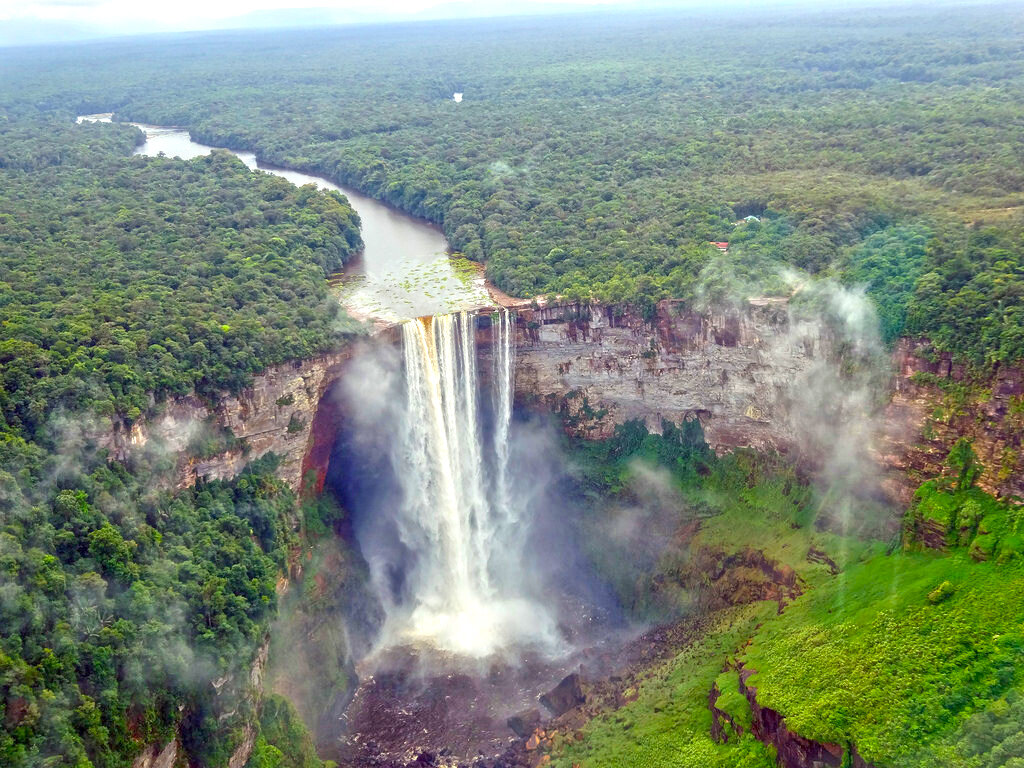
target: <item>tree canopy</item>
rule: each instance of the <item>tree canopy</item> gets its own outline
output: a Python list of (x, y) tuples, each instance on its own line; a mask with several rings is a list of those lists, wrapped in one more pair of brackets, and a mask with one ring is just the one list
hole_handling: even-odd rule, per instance
[[(540, 25), (519, 20), (448, 22), (266, 33), (211, 33), (173, 41), (113, 42), (32, 55), (7, 53), (0, 102), (64, 113), (116, 110), (118, 118), (185, 127), (206, 143), (254, 150), (265, 161), (320, 173), (441, 224), (455, 249), (486, 264), (490, 279), (512, 295), (558, 294), (570, 300), (624, 301), (646, 308), (661, 297), (691, 298), (705, 284), (699, 273), (734, 270), (767, 278), (784, 268), (870, 282), (890, 338), (902, 332), (905, 316), (916, 318), (907, 328), (980, 365), (1021, 357), (1013, 328), (1021, 301), (1020, 248), (973, 263), (970, 290), (945, 278), (950, 252), (964, 249), (963, 224), (994, 230), (1006, 245), (1019, 241), (1024, 193), (1024, 66), (1014, 6), (915, 8), (863, 12), (759, 9), (552, 17)], [(721, 264), (708, 240), (731, 242), (729, 261)], [(778, 289), (770, 278), (749, 289)], [(964, 327), (953, 320), (966, 312), (974, 321)], [(984, 349), (972, 340), (984, 325)]]

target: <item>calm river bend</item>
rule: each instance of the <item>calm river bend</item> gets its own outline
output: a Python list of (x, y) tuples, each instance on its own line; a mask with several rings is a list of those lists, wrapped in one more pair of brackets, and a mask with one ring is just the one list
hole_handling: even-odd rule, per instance
[[(254, 152), (228, 150), (250, 168), (282, 177), (298, 186), (312, 184), (323, 190), (335, 190), (345, 195), (360, 218), (364, 249), (360, 259), (347, 270), (341, 294), (342, 303), (356, 317), (395, 323), (408, 318), (492, 305), (480, 272), (467, 264), (456, 264), (450, 257), (449, 244), (440, 229), (429, 222), (413, 217), (350, 188), (342, 187), (322, 177), (259, 163)], [(217, 148), (193, 141), (186, 129), (131, 123), (145, 133), (145, 142), (133, 152), (145, 156), (165, 155), (186, 160), (205, 155)], [(77, 123), (112, 121), (112, 113), (78, 116)]]

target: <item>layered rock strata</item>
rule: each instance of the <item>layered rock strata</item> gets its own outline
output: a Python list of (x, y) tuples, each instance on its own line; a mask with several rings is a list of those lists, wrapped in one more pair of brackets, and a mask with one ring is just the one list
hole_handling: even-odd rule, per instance
[[(306, 459), (316, 448), (322, 452), (322, 443), (333, 442), (333, 433), (327, 434), (328, 426), (322, 424), (318, 435), (314, 435), (314, 423), (327, 389), (337, 378), (351, 351), (345, 350), (271, 367), (254, 377), (253, 384), (238, 394), (226, 393), (212, 403), (194, 396), (173, 398), (160, 405), (155, 416), (137, 421), (129, 427), (118, 425), (98, 433), (96, 443), (113, 459), (125, 461), (136, 451), (163, 452), (173, 457), (176, 466), (175, 483), (176, 488), (190, 487), (199, 479), (215, 480), (233, 478), (250, 462), (272, 452), (282, 458), (278, 474), (294, 491), (300, 489)], [(229, 437), (230, 447), (205, 455), (195, 456), (192, 446), (206, 434)]]

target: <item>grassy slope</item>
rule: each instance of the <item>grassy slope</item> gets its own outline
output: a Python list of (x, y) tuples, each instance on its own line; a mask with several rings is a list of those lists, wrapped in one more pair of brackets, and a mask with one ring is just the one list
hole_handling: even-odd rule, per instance
[[(687, 549), (676, 545), (663, 554), (654, 568), (669, 582), (698, 546), (719, 547), (731, 553), (752, 545), (797, 571), (807, 591), (777, 616), (773, 604), (755, 604), (718, 613), (710, 631), (639, 685), (635, 702), (590, 721), (579, 740), (554, 748), (555, 766), (686, 766), (771, 764), (764, 749), (747, 738), (721, 746), (711, 740), (707, 696), (717, 678), (724, 692), (727, 662), (737, 660), (759, 672), (749, 680), (758, 690), (758, 703), (781, 711), (789, 728), (808, 738), (855, 745), (863, 756), (881, 766), (1016, 766), (1007, 755), (1024, 753), (1024, 728), (1014, 719), (1022, 710), (1018, 669), (1024, 661), (1024, 564), (1011, 547), (1019, 524), (1015, 511), (972, 489), (954, 493), (926, 483), (919, 495), (915, 514), (957, 529), (947, 553), (916, 547), (887, 555), (885, 542), (819, 531), (813, 522), (824, 504), (777, 461), (742, 452), (721, 459), (701, 458), (708, 465), (700, 478), (685, 471), (687, 464), (655, 438), (647, 438), (627, 450), (582, 448), (581, 478), (603, 486), (614, 497), (637, 496), (629, 475), (637, 473), (637, 457), (670, 469), (680, 497), (677, 524), (701, 517), (701, 527)], [(836, 576), (806, 558), (811, 545), (830, 556), (843, 570)], [(730, 703), (728, 694), (717, 705), (742, 719), (749, 716), (740, 700)], [(983, 552), (976, 541), (997, 535), (989, 562), (976, 562)], [(594, 518), (620, 513), (614, 504), (594, 509)], [(677, 605), (686, 606), (685, 590), (680, 588)]]
[(596, 718), (584, 727), (582, 740), (567, 743), (554, 757), (552, 765), (558, 768), (568, 768), (578, 763), (590, 768), (704, 768), (732, 766), (768, 767), (773, 765), (768, 749), (750, 736), (726, 745), (717, 745), (710, 737), (711, 715), (707, 705), (708, 694), (723, 666), (760, 622), (767, 620), (777, 610), (773, 603), (764, 602), (723, 611), (716, 615), (707, 634), (658, 670), (640, 687), (636, 700), (619, 709)]
[[(759, 671), (749, 682), (758, 688), (758, 702), (782, 712), (792, 730), (816, 740), (841, 743), (854, 742), (865, 759), (884, 765), (916, 764), (930, 765), (928, 744), (944, 732), (957, 727), (964, 716), (1006, 693), (1020, 678), (1016, 667), (1024, 658), (1024, 564), (975, 563), (964, 551), (950, 554), (912, 553), (876, 557), (851, 568), (828, 586), (805, 595), (758, 631), (743, 663)], [(958, 589), (950, 598), (933, 604), (928, 595), (947, 580)]]

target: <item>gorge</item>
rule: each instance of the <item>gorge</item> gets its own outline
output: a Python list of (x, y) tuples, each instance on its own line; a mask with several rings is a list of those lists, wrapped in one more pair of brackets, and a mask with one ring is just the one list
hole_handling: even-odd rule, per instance
[[(245, 14), (265, 29), (221, 29), (33, 46), (15, 30), (0, 47), (0, 758), (3, 768), (1016, 768), (1024, 759), (1024, 84), (1019, 7), (954, 3), (797, 8), (573, 7), (574, 13), (483, 19), (476, 3), (451, 20), (325, 25), (306, 12)], [(105, 1), (44, 4), (48, 15), (173, 15), (185, 26), (217, 4), (115, 8)], [(0, 34), (26, 12), (0, 8)]]
[[(787, 454), (813, 477), (833, 460), (846, 461), (843, 425), (871, 423), (871, 435), (852, 430), (847, 443), (858, 443), (854, 463), (869, 461), (889, 474), (863, 493), (905, 505), (917, 484), (906, 478), (906, 465), (917, 464), (924, 472), (939, 472), (952, 441), (950, 434), (922, 440), (922, 429), (943, 397), (940, 385), (920, 372), (955, 380), (957, 373), (947, 361), (928, 361), (922, 345), (908, 340), (896, 347), (896, 373), (884, 384), (838, 373), (840, 351), (878, 345), (845, 317), (829, 323), (784, 299), (754, 299), (699, 311), (680, 302), (662, 301), (649, 319), (617, 306), (509, 302), (497, 306), (470, 277), (432, 268), (439, 256), (428, 244), (415, 264), (380, 270), (381, 287), (365, 297), (366, 280), (342, 299), (356, 313), (379, 318), (372, 337), (331, 354), (274, 367), (256, 376), (252, 388), (211, 401), (192, 397), (170, 398), (151, 419), (99, 433), (98, 443), (120, 460), (156, 441), (177, 458), (177, 487), (236, 476), (249, 461), (271, 453), (283, 458), (278, 473), (293, 490), (337, 491), (351, 515), (353, 542), (368, 565), (374, 596), (382, 608), (358, 660), (347, 647), (343, 661), (358, 677), (331, 707), (336, 721), (317, 730), (326, 753), (360, 760), (386, 754), (398, 764), (453, 745), (461, 758), (486, 749), (496, 758), (508, 737), (504, 721), (516, 716), (572, 669), (573, 653), (555, 647), (575, 634), (574, 652), (586, 647), (571, 611), (522, 576), (524, 545), (531, 540), (509, 469), (513, 411), (553, 413), (572, 437), (609, 439), (624, 424), (639, 421), (654, 433), (670, 424), (699, 423), (709, 447), (720, 454), (743, 448)], [(527, 665), (492, 666), (488, 674), (503, 681), (490, 692), (472, 688), (484, 672), (445, 689), (443, 682), (466, 666), (441, 664), (431, 683), (468, 706), (480, 701), (491, 717), (474, 724), (474, 733), (454, 733), (450, 725), (467, 711), (421, 709), (423, 690), (409, 685), (419, 674), (420, 653), (401, 649), (420, 643), (457, 656), (486, 659), (505, 652), (538, 654)], [(356, 452), (338, 448), (348, 432), (365, 432), (372, 426), (386, 434), (392, 508), (358, 507), (365, 488), (347, 495), (335, 485)], [(1008, 425), (1011, 399), (1022, 395), (1019, 370), (999, 370), (979, 444), (991, 468), (1019, 438)], [(223, 452), (189, 457), (186, 437), (200, 424), (229, 431), (237, 443)], [(985, 488), (1005, 494), (1020, 492), (1020, 472), (992, 469), (983, 480)], [(853, 396), (819, 418), (818, 382), (834, 394), (836, 380), (846, 381)], [(339, 742), (375, 732), (382, 720), (401, 724), (391, 743)], [(366, 362), (382, 356), (401, 361), (394, 370), (398, 389)], [(775, 563), (763, 564), (774, 580), (793, 590), (797, 581)], [(374, 273), (374, 249), (371, 229), (364, 228), (366, 275)], [(416, 723), (434, 729), (422, 738), (409, 740)], [(824, 425), (829, 444), (815, 444)], [(425, 264), (421, 282), (407, 279)], [(288, 575), (302, 579), (301, 560)], [(376, 398), (385, 410), (366, 408)], [(445, 293), (455, 283), (466, 292)]]

